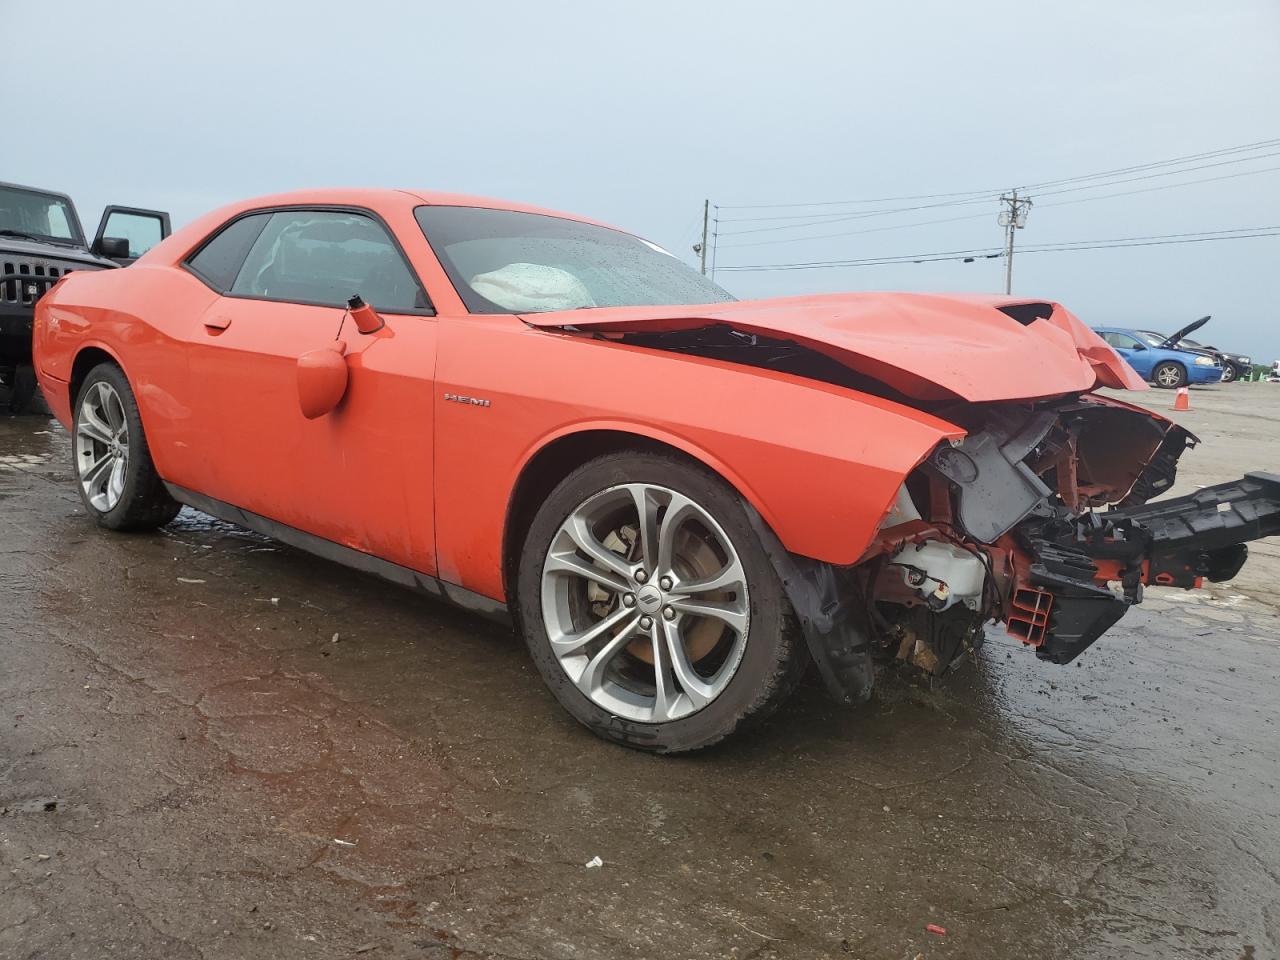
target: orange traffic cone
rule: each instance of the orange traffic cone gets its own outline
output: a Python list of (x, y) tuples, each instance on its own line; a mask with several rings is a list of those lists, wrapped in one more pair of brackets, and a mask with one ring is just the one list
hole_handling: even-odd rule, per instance
[(1190, 411), (1191, 407), (1189, 397), (1189, 389), (1185, 386), (1177, 388), (1175, 402), (1172, 408), (1176, 411)]

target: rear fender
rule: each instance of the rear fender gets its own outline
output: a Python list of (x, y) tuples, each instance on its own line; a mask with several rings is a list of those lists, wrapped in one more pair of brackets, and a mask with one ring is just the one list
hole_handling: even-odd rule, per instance
[[(187, 349), (194, 320), (217, 295), (185, 271), (147, 266), (140, 261), (125, 269), (73, 273), (38, 302), (34, 346), (38, 369), (55, 383), (65, 383), (69, 394), (76, 359), (91, 347), (111, 357), (124, 371), (134, 393), (153, 458), (162, 476), (169, 480), (193, 482), (191, 477), (178, 475), (172, 467), (192, 445), (188, 430), (189, 413), (179, 398), (190, 388), (187, 366)], [(68, 396), (68, 411), (76, 398)]]

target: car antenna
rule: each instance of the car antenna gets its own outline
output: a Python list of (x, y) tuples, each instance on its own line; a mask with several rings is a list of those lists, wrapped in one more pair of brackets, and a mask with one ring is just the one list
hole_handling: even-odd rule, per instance
[(363, 299), (357, 294), (348, 298), (347, 305), (340, 320), (339, 326), (334, 339), (336, 341), (340, 338), (345, 321), (351, 310), (363, 305)]

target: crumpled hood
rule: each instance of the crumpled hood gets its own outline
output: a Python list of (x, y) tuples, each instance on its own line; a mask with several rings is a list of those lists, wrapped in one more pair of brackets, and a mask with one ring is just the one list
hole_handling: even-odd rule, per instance
[(909, 396), (928, 402), (958, 398), (973, 402), (1030, 399), (1082, 392), (1100, 386), (1144, 390), (1148, 385), (1104, 341), (1060, 305), (1036, 300), (980, 295), (944, 295), (905, 293), (861, 293), (782, 298), (693, 306), (656, 306), (576, 310), (522, 315), (522, 319), (538, 328), (562, 328), (609, 333), (677, 331), (719, 324), (745, 333), (790, 340), (814, 349)]

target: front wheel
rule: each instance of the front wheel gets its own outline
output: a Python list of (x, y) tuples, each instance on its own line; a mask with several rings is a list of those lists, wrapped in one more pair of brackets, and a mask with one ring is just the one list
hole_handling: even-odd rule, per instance
[(629, 452), (606, 455), (576, 469), (553, 491), (535, 517), (522, 552), (517, 589), (518, 618), (535, 664), (554, 696), (579, 721), (603, 737), (628, 746), (663, 753), (693, 750), (718, 742), (741, 725), (768, 716), (794, 688), (807, 662), (786, 597), (738, 495), (717, 476), (674, 456)]
[(1179, 363), (1172, 361), (1166, 361), (1156, 366), (1153, 372), (1153, 380), (1158, 387), (1171, 389), (1185, 386), (1187, 382), (1187, 373), (1185, 368)]
[(74, 466), (78, 489), (85, 507), (100, 525), (115, 530), (150, 530), (170, 522), (181, 506), (168, 495), (152, 461), (134, 395), (121, 369), (112, 363), (102, 363), (92, 369), (81, 386), (76, 401), (73, 435)]
[(1231, 383), (1238, 379), (1239, 373), (1236, 367), (1230, 363), (1226, 363), (1221, 377), (1221, 382), (1226, 383)]

